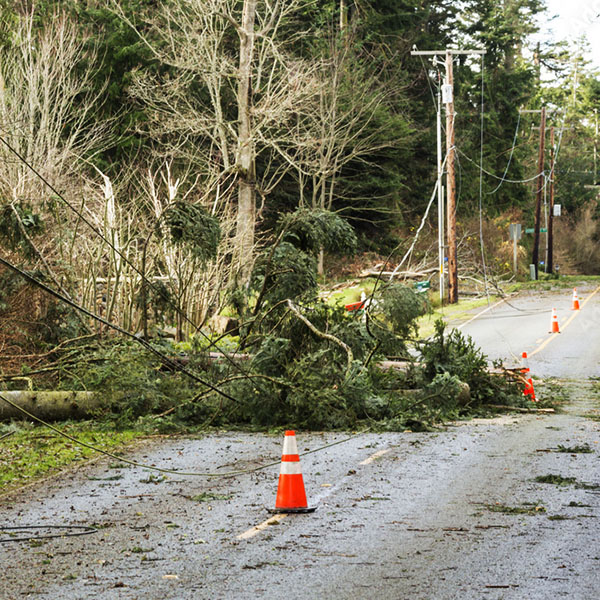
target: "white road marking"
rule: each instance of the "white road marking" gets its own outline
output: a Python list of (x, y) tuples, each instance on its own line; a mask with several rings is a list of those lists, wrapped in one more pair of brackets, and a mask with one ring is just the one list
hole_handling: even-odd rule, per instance
[(278, 523), (288, 516), (288, 513), (281, 513), (273, 516), (268, 519), (259, 525), (255, 526), (241, 534), (237, 536), (237, 539), (243, 540), (244, 539), (249, 539), (253, 537), (262, 531), (270, 526)]
[[(253, 527), (241, 534), (237, 536), (237, 540), (245, 540), (250, 539), (266, 529), (270, 526), (278, 523), (288, 516), (289, 513), (282, 513), (274, 515), (259, 525)], [(366, 465), (373, 462), (390, 451), (390, 449), (383, 449), (376, 452), (366, 459), (359, 463), (361, 465)], [(322, 484), (321, 487), (326, 487), (331, 488), (333, 484)]]
[(487, 307), (487, 308), (473, 316), (472, 318), (465, 322), (457, 326), (456, 329), (460, 329), (473, 321), (478, 318), (485, 313), (506, 301), (506, 299), (504, 298), (492, 305)]
[(377, 452), (372, 455), (358, 464), (363, 465), (365, 465), (369, 464), (373, 462), (378, 458), (384, 455), (390, 451), (390, 449), (385, 449)]

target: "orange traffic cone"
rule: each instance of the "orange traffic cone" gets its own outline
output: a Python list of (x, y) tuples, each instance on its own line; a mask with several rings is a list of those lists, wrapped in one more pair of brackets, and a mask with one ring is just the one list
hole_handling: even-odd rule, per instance
[(557, 313), (555, 308), (552, 309), (551, 324), (549, 333), (560, 333), (559, 325), (558, 320)]
[(269, 512), (276, 513), (302, 513), (313, 512), (317, 507), (308, 507), (295, 436), (295, 431), (286, 431), (284, 440), (276, 503), (274, 510), (269, 509)]
[(521, 372), (526, 379), (526, 384), (523, 393), (526, 396), (530, 396), (530, 401), (537, 402), (536, 398), (533, 383), (532, 378), (527, 376), (530, 372), (530, 368), (528, 362), (528, 357), (527, 352), (522, 352), (522, 365)]
[(579, 310), (580, 308), (579, 299), (578, 297), (576, 288), (573, 289), (572, 309), (573, 310)]
[(538, 401), (537, 400), (535, 394), (532, 378), (528, 378), (523, 393), (526, 396), (530, 396), (530, 400), (534, 402)]

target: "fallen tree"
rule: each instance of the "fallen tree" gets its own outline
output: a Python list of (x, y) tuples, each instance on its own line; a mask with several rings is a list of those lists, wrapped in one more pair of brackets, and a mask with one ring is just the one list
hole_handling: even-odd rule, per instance
[(102, 408), (102, 395), (93, 392), (79, 391), (2, 391), (0, 395), (0, 421), (15, 419), (29, 419), (24, 410), (38, 418), (46, 420), (53, 420), (76, 419), (90, 417)]

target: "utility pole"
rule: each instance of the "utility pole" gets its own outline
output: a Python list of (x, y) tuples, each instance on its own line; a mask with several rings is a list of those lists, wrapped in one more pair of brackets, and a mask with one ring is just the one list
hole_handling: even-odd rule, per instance
[[(547, 113), (561, 112), (561, 109), (551, 109), (547, 111), (545, 107), (540, 110), (530, 110), (520, 109), (520, 114), (529, 113), (541, 114), (540, 125), (539, 129), (540, 133), (538, 164), (538, 170), (536, 194), (535, 224), (534, 245), (532, 257), (532, 263), (535, 267), (535, 277), (538, 278), (539, 247), (541, 206), (542, 199), (546, 189), (546, 182), (544, 176), (545, 131), (546, 129), (546, 117)], [(551, 129), (552, 140), (551, 145), (551, 159), (550, 196), (550, 215), (547, 225), (547, 264), (549, 261), (551, 269), (553, 268), (552, 249), (552, 222), (554, 207), (554, 187), (553, 189), (555, 155), (554, 150), (554, 126)]]
[(532, 263), (535, 267), (535, 272), (536, 280), (538, 277), (539, 249), (540, 227), (541, 206), (544, 189), (544, 164), (545, 142), (546, 114), (546, 108), (542, 107), (541, 112), (539, 145), (538, 166), (537, 191), (536, 196), (534, 243), (532, 258)]
[(442, 101), (441, 92), (441, 83), (438, 82), (437, 107), (436, 121), (437, 139), (437, 185), (438, 207), (438, 249), (439, 271), (439, 290), (440, 304), (443, 306), (445, 282), (445, 266), (444, 262), (445, 252), (444, 219), (444, 209), (442, 180), (443, 174), (442, 139), (441, 118), (441, 105)]
[(546, 268), (546, 273), (553, 273), (553, 228), (554, 206), (555, 178), (555, 129), (553, 125), (550, 129), (550, 173), (549, 214), (547, 235), (548, 245), (548, 250)]
[[(463, 50), (447, 49), (443, 51), (411, 51), (412, 56), (445, 56), (446, 75), (443, 90), (443, 101), (446, 106), (446, 182), (447, 200), (446, 204), (448, 256), (448, 298), (450, 303), (458, 303), (458, 277), (456, 231), (456, 206), (455, 159), (455, 117), (453, 91), (453, 56), (458, 55), (482, 55), (486, 53), (485, 49)], [(438, 160), (438, 216), (440, 220), (438, 227), (443, 229), (443, 210), (440, 191), (441, 187), (441, 177)], [(443, 280), (443, 257), (440, 257), (440, 280)], [(439, 239), (443, 240), (443, 234)]]

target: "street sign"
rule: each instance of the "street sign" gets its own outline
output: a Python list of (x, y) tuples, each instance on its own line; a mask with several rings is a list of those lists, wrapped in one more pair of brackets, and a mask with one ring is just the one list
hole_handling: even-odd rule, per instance
[(543, 233), (547, 233), (547, 228), (542, 228), (544, 227), (540, 228), (540, 232)]
[(553, 209), (553, 216), (561, 216), (561, 204), (554, 204)]
[(533, 228), (526, 228), (525, 231), (526, 234), (530, 234), (535, 232), (535, 229)]
[(517, 260), (518, 256), (517, 242), (521, 239), (522, 235), (522, 225), (517, 223), (510, 223), (509, 226), (509, 231), (510, 237), (513, 241), (513, 268), (515, 275), (517, 274), (518, 262)]
[(520, 240), (522, 236), (522, 228), (521, 224), (517, 224), (511, 223), (513, 224), (509, 224), (509, 235), (510, 239), (515, 240)]

